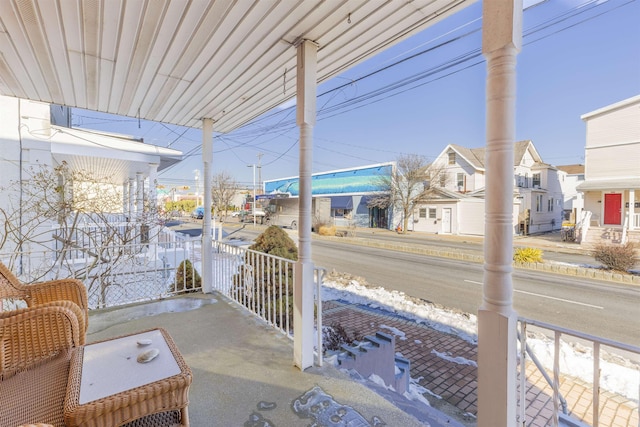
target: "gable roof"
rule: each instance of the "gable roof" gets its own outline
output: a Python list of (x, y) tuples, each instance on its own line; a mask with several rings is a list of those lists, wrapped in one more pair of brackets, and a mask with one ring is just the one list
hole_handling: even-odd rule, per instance
[(564, 165), (556, 166), (556, 168), (560, 170), (565, 172), (570, 175), (583, 174), (585, 173), (585, 166), (581, 164), (574, 164), (572, 165)]
[[(471, 148), (464, 147), (456, 144), (448, 144), (442, 152), (438, 156), (438, 158), (442, 157), (447, 153), (451, 151), (455, 152), (463, 158), (472, 166), (477, 170), (485, 170), (485, 165), (484, 161), (486, 151), (485, 147)], [(531, 139), (514, 142), (514, 166), (519, 166), (526, 152), (530, 151), (535, 163), (544, 164)]]

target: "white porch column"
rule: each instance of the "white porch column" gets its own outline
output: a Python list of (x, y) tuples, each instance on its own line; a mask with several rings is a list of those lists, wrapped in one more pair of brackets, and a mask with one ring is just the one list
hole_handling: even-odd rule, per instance
[(499, 0), (483, 2), (483, 52), (487, 61), (486, 106), (486, 189), (483, 300), (478, 312), (478, 427), (516, 426), (516, 395), (517, 315), (512, 306), (513, 287), (512, 283), (513, 219), (513, 175), (515, 131), (516, 56), (521, 47), (522, 0)]
[(149, 163), (149, 176), (148, 174), (149, 186), (148, 191), (149, 207), (150, 211), (154, 212), (157, 211), (157, 182), (158, 172), (157, 174), (159, 164), (155, 163)]
[(149, 171), (148, 178), (149, 184), (148, 193), (149, 209), (152, 220), (155, 225), (151, 226), (149, 230), (149, 241), (152, 243), (157, 243), (160, 230), (155, 219), (158, 211), (157, 206), (157, 174), (159, 163), (149, 163)]
[(123, 201), (122, 200), (123, 206), (123, 213), (126, 218), (129, 214), (129, 185), (128, 181), (127, 181), (123, 183), (122, 187)]
[(313, 366), (314, 326), (314, 296), (313, 277), (314, 267), (311, 254), (312, 202), (311, 184), (312, 162), (313, 129), (316, 120), (317, 58), (317, 45), (310, 40), (303, 40), (297, 47), (297, 123), (300, 129), (299, 153), (299, 184), (300, 188), (298, 228), (298, 258), (294, 288), (294, 311), (293, 315), (294, 335), (294, 364), (302, 370)]
[(133, 221), (135, 214), (135, 192), (134, 190), (135, 182), (134, 178), (129, 178), (129, 191), (128, 189), (129, 205), (128, 211), (129, 217), (129, 221)]
[(629, 198), (628, 203), (629, 201), (628, 216), (628, 229), (630, 230), (634, 230), (635, 228), (634, 224), (635, 204), (635, 190), (633, 189), (629, 189)]
[(212, 237), (211, 218), (212, 196), (211, 191), (212, 181), (213, 143), (213, 119), (203, 119), (203, 151), (203, 182), (204, 192), (203, 203), (204, 209), (202, 239), (202, 287), (203, 293), (210, 293), (213, 291), (212, 256)]
[(137, 172), (136, 175), (136, 213), (139, 218), (142, 214), (144, 209), (144, 188), (143, 175), (141, 172)]

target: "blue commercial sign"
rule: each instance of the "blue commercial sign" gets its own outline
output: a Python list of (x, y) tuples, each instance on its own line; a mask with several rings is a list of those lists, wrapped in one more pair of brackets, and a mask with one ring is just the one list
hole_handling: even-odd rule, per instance
[[(321, 173), (312, 175), (312, 195), (352, 194), (377, 192), (386, 190), (381, 185), (380, 176), (390, 176), (392, 172), (392, 164), (383, 164), (369, 167), (365, 167), (331, 172)], [(285, 179), (266, 181), (264, 183), (264, 189), (266, 194), (275, 193), (287, 193), (294, 197), (299, 196), (299, 177), (294, 177)]]

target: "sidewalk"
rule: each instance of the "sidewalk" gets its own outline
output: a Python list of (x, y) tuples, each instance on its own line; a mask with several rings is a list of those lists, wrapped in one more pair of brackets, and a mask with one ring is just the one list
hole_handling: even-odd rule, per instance
[[(405, 334), (396, 338), (396, 351), (411, 360), (411, 377), (435, 396), (426, 396), (434, 408), (453, 417), (467, 426), (475, 426), (477, 410), (477, 346), (453, 335), (446, 334), (390, 313), (388, 315), (362, 307), (333, 301), (323, 303), (323, 325), (341, 324), (350, 334), (356, 332), (360, 335), (371, 335), (378, 331), (398, 330)], [(553, 413), (552, 390), (533, 363), (528, 363), (526, 375), (528, 384), (526, 396), (527, 405), (526, 426), (541, 427), (551, 425)], [(602, 391), (600, 397), (600, 426), (622, 427), (638, 425), (638, 405), (623, 397)], [(590, 424), (592, 417), (592, 392), (591, 385), (563, 375), (560, 385), (560, 392), (567, 400), (569, 413), (575, 418)], [(441, 357), (444, 352), (447, 358)]]

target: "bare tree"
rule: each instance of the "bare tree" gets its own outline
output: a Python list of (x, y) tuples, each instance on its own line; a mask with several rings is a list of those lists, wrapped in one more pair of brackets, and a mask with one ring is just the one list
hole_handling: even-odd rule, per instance
[(26, 170), (27, 179), (11, 182), (9, 187), (2, 189), (6, 197), (0, 211), (0, 217), (4, 222), (4, 235), (0, 241), (0, 248), (12, 252), (8, 267), (21, 275), (26, 256), (30, 263), (29, 274), (30, 280), (35, 281), (67, 277), (74, 277), (82, 280), (98, 306), (104, 304), (108, 289), (114, 286), (122, 288), (128, 284), (114, 282), (114, 278), (122, 271), (129, 269), (128, 265), (149, 240), (155, 238), (149, 234), (159, 230), (157, 214), (153, 209), (139, 214), (135, 219), (127, 218), (121, 213), (123, 200), (121, 186), (86, 171), (71, 170), (65, 162), (59, 166), (53, 167), (42, 165)]
[(212, 195), (212, 204), (216, 212), (224, 212), (224, 216), (226, 217), (228, 211), (228, 207), (232, 204), (233, 199), (240, 188), (238, 184), (229, 173), (224, 171), (215, 175), (212, 180), (212, 187), (211, 191)]
[(396, 161), (396, 164), (390, 175), (382, 175), (378, 177), (376, 185), (381, 188), (381, 192), (371, 198), (368, 203), (368, 207), (394, 208), (402, 212), (402, 234), (406, 233), (409, 219), (416, 206), (427, 201), (433, 194), (435, 188), (446, 186), (448, 178), (444, 167), (435, 163), (431, 163), (423, 156), (415, 154), (401, 155)]

